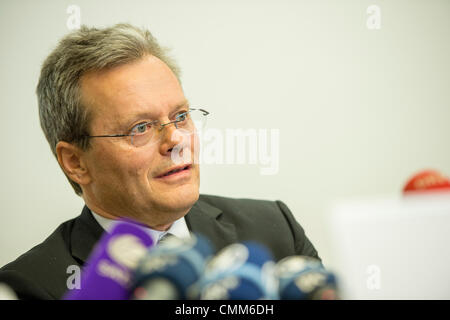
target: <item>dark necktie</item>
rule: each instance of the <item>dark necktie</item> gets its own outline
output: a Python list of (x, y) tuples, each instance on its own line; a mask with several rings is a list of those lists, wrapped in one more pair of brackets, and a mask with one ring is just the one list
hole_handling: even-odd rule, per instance
[(166, 233), (158, 242), (157, 244), (160, 245), (158, 244), (163, 244), (165, 242), (169, 239), (173, 238), (177, 238), (176, 236), (170, 233)]

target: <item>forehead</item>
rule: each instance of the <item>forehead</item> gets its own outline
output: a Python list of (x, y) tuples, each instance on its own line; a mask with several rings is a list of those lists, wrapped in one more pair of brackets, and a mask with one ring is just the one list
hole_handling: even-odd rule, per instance
[(154, 118), (164, 116), (173, 108), (186, 100), (179, 82), (175, 75), (165, 63), (153, 56), (147, 56), (134, 62), (109, 69), (86, 73), (81, 79), (81, 91), (83, 104), (88, 108), (92, 115), (92, 122), (97, 125), (101, 124), (106, 127), (114, 127), (128, 118), (141, 113), (151, 114)]

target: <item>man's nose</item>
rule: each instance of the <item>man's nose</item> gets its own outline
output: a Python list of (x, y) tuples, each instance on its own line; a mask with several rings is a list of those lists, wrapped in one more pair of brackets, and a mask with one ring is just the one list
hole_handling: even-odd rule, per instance
[(184, 139), (182, 133), (176, 128), (176, 124), (174, 122), (163, 127), (160, 132), (159, 131), (161, 141), (160, 142), (160, 150), (162, 154), (165, 154), (172, 151), (173, 148), (178, 145), (182, 144)]

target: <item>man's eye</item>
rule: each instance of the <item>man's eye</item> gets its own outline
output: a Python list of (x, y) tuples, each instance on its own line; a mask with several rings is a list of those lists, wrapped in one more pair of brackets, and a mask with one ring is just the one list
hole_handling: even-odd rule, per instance
[(184, 111), (180, 113), (176, 116), (176, 118), (177, 120), (182, 121), (186, 120), (186, 119), (188, 116), (188, 112)]
[(137, 124), (132, 130), (132, 132), (136, 134), (145, 133), (149, 128), (150, 130), (151, 124), (149, 123), (139, 123), (141, 124)]

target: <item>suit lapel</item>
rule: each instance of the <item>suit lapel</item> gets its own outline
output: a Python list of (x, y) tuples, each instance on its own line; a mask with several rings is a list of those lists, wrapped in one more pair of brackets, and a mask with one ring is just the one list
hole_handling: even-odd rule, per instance
[(226, 222), (221, 219), (222, 215), (222, 210), (214, 206), (199, 199), (190, 210), (185, 217), (188, 227), (191, 232), (201, 234), (211, 241), (216, 250), (219, 250), (230, 244), (237, 242), (237, 237), (235, 227), (233, 224)]
[(87, 206), (84, 206), (83, 210), (81, 214), (75, 221), (71, 235), (71, 251), (72, 255), (79, 260), (80, 264), (82, 264), (86, 261), (95, 245), (100, 239), (104, 231), (103, 229), (94, 218), (91, 213)]

